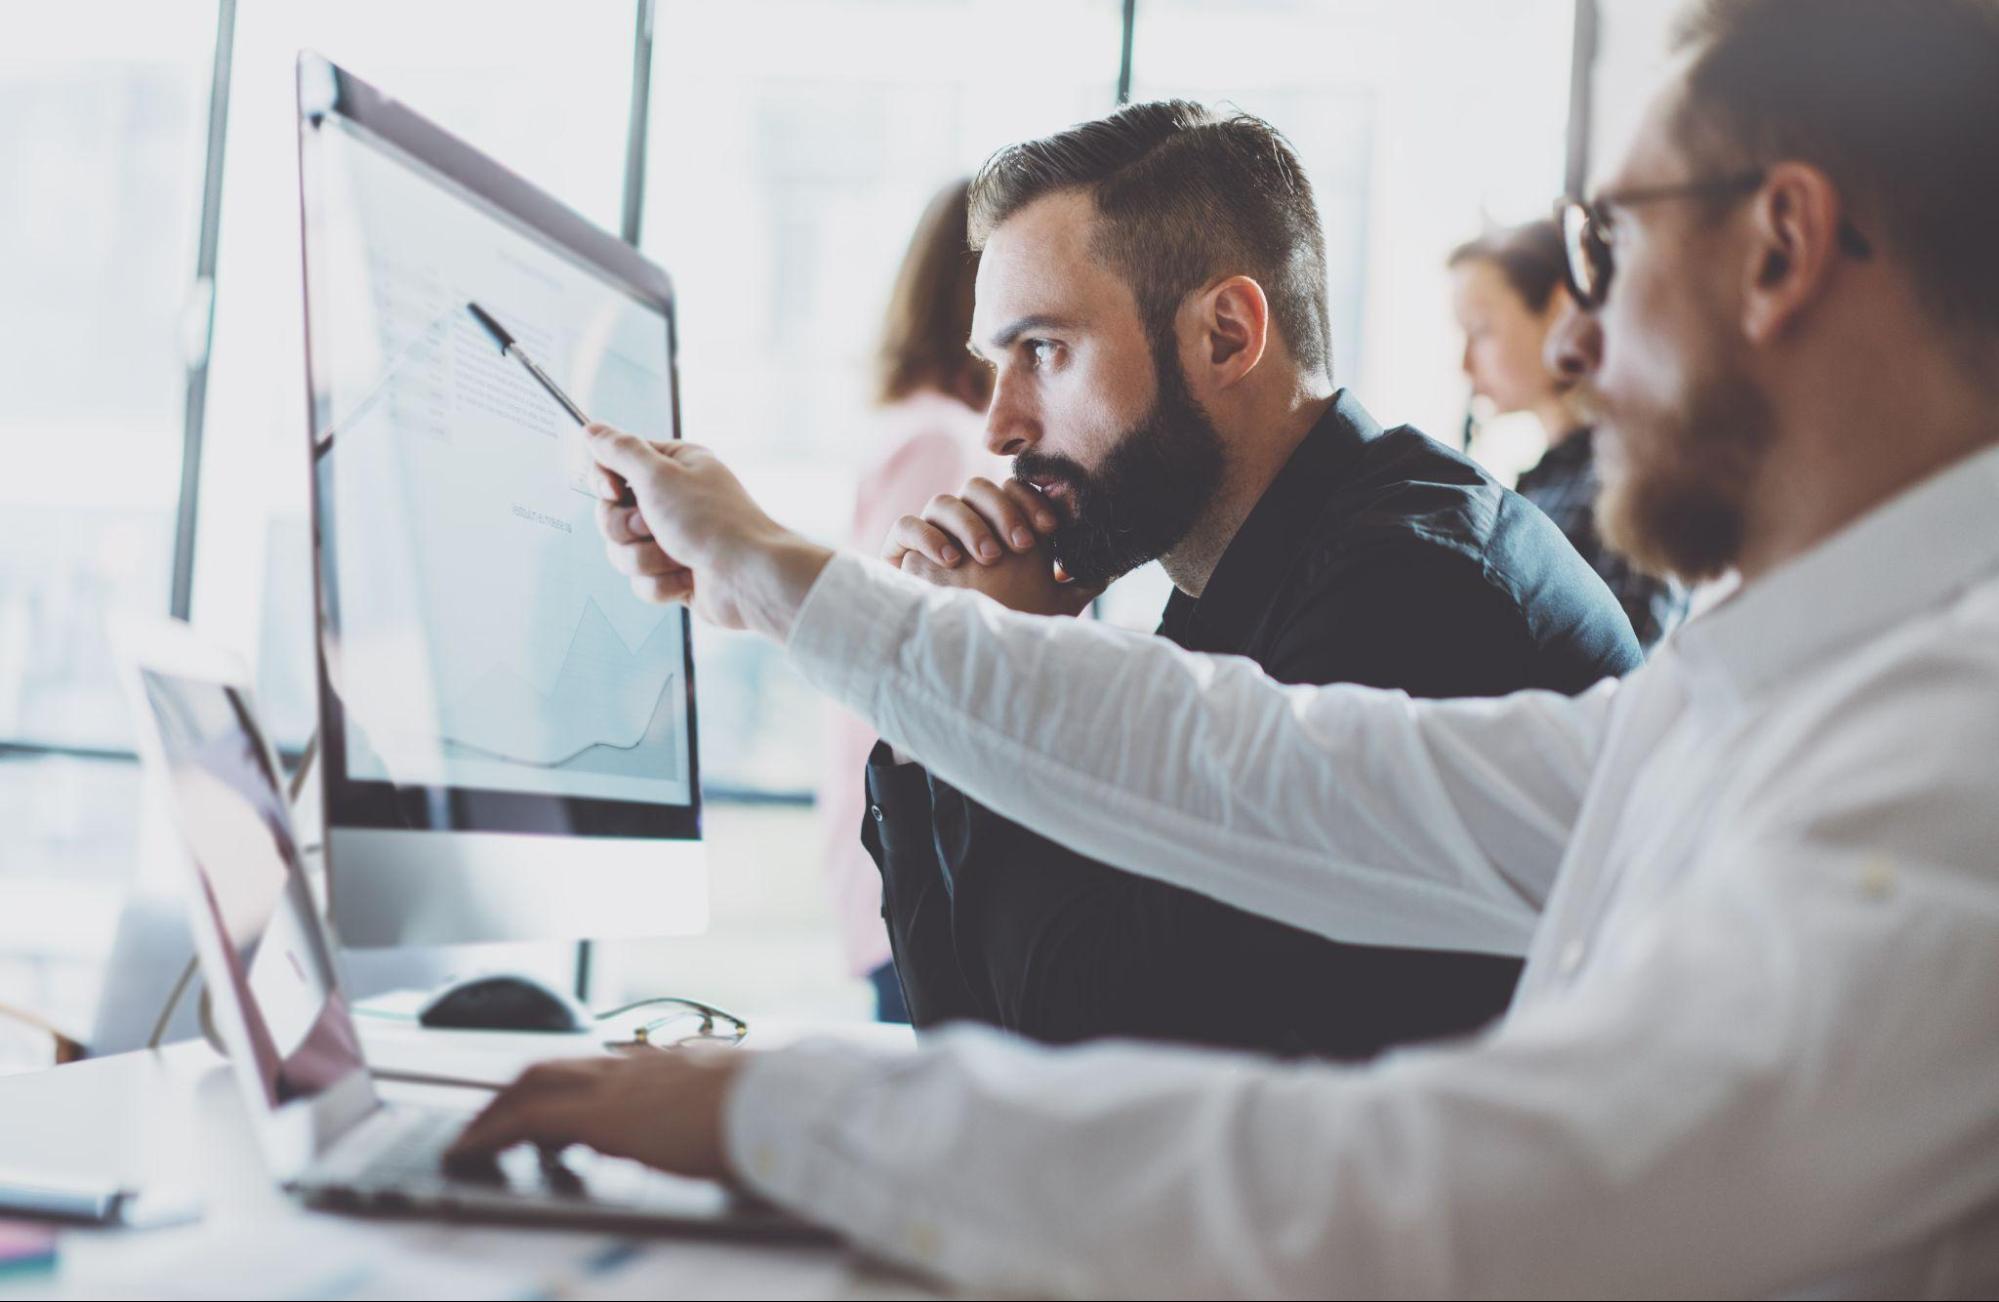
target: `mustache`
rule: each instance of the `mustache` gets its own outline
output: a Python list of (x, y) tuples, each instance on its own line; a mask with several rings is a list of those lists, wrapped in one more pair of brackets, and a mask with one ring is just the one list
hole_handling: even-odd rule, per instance
[(1017, 454), (1012, 463), (1013, 478), (1032, 484), (1060, 482), (1075, 490), (1085, 488), (1090, 482), (1090, 475), (1080, 464), (1065, 456), (1032, 452)]

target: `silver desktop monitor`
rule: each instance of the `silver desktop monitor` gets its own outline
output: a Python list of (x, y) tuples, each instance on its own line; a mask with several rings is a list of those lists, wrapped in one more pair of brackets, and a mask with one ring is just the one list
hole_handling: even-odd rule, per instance
[(309, 52), (299, 57), (299, 124), (322, 771), (330, 909), (343, 944), (360, 947), (689, 933), (706, 927), (691, 639), (686, 610), (643, 603), (607, 561), (580, 468), (576, 422), (468, 310), (477, 302), (589, 417), (657, 439), (678, 437), (674, 294), (667, 274), (548, 195), (346, 71)]

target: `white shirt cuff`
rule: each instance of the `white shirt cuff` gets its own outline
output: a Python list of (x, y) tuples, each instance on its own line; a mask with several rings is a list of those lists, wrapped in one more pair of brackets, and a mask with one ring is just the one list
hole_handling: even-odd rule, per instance
[(868, 704), (875, 696), (924, 600), (933, 589), (882, 564), (840, 551), (822, 570), (796, 613), (787, 643), (787, 653), (807, 683), (869, 718)]
[(902, 1249), (902, 1256), (920, 1264), (934, 1257), (935, 1248), (920, 1231), (911, 1236), (891, 1186), (872, 1174), (841, 1142), (842, 1124), (851, 1124), (892, 1059), (908, 1059), (907, 1051), (892, 1053), (829, 1040), (814, 1040), (755, 1055), (734, 1081), (724, 1105), (723, 1137), (728, 1163), (745, 1185), (767, 1200), (861, 1242)]

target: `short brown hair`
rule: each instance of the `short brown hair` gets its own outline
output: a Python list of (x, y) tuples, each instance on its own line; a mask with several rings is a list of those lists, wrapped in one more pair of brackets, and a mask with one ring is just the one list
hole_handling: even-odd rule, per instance
[(891, 292), (875, 364), (875, 396), (881, 404), (893, 403), (927, 389), (940, 391), (982, 406), (990, 387), (990, 373), (968, 353), (979, 256), (967, 243), (969, 180), (961, 179), (943, 188), (930, 202), (916, 226)]
[(988, 160), (973, 179), (970, 242), (977, 249), (1009, 217), (1041, 197), (1064, 190), (1082, 190), (1092, 198), (1098, 218), (1092, 246), (1131, 285), (1156, 350), (1170, 339), (1175, 313), (1188, 294), (1222, 275), (1248, 274), (1262, 285), (1278, 328), (1301, 367), (1332, 373), (1324, 239), (1308, 178), (1289, 143), (1272, 126), (1246, 113), (1214, 111), (1196, 103), (1176, 100), (1136, 104), (1041, 140), (1008, 146)]
[(1761, 165), (1791, 159), (1819, 167), (1838, 185), (1861, 226), (1906, 268), (1921, 299), (1946, 325), (1999, 333), (1999, 2), (1980, 0), (1701, 0), (1682, 13), (1674, 48), (1690, 57), (1679, 131), (1689, 149), (1725, 141)]
[(1495, 267), (1532, 312), (1542, 313), (1565, 280), (1566, 253), (1562, 235), (1553, 220), (1542, 220), (1494, 231), (1460, 245), (1449, 255), (1447, 266), (1454, 269), (1467, 262), (1485, 262)]

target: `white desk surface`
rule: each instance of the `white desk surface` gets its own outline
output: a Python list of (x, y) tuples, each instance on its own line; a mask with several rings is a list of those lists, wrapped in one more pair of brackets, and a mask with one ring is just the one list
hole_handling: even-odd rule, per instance
[[(929, 1298), (945, 1295), (836, 1248), (405, 1221), (367, 1220), (307, 1211), (277, 1191), (265, 1175), (228, 1065), (201, 1042), (0, 1078), (0, 1171), (26, 1176), (126, 1179), (133, 1187), (152, 1187), (163, 1177), (182, 1180), (205, 1198), (204, 1216), (189, 1225), (140, 1231), (65, 1230), (55, 1275), (0, 1278), (0, 1297), (360, 1297)], [(363, 1022), (364, 1038), (376, 1067), (503, 1080), (536, 1058), (590, 1051), (595, 1038), (429, 1031), (405, 1024)], [(478, 1107), (483, 1091), (384, 1082), (385, 1096), (441, 1106)], [(907, 1028), (856, 1026), (812, 1030), (908, 1044)], [(807, 1028), (758, 1022), (749, 1041), (774, 1046)]]

